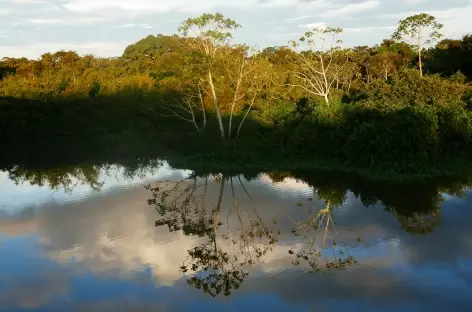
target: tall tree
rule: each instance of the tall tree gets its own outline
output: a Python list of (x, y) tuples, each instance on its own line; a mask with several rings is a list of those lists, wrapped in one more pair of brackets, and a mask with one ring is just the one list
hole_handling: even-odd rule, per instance
[(304, 36), (297, 41), (292, 41), (292, 47), (296, 48), (305, 47), (309, 50), (297, 54), (297, 60), (292, 74), (297, 78), (298, 82), (291, 85), (293, 86), (300, 87), (311, 95), (320, 96), (324, 99), (326, 105), (329, 105), (329, 95), (333, 85), (338, 79), (338, 75), (348, 62), (346, 52), (341, 50), (341, 41), (337, 39), (338, 35), (342, 33), (342, 29), (338, 28), (326, 28), (316, 28), (311, 31), (306, 32)]
[(391, 38), (398, 41), (403, 40), (412, 45), (418, 54), (419, 68), (421, 78), (423, 75), (422, 52), (425, 46), (429, 45), (440, 39), (443, 35), (439, 32), (442, 29), (443, 25), (438, 22), (435, 17), (424, 13), (408, 17), (405, 19), (400, 21), (397, 28)]
[(204, 68), (206, 77), (213, 102), (222, 138), (226, 138), (216, 90), (214, 83), (214, 73), (218, 64), (218, 60), (221, 51), (228, 47), (232, 38), (232, 31), (242, 27), (234, 21), (225, 17), (219, 13), (213, 14), (205, 13), (198, 17), (186, 19), (178, 29), (179, 34), (184, 37), (189, 37), (195, 40), (188, 40), (188, 44), (190, 48), (190, 53), (198, 53), (202, 55), (201, 64)]
[[(269, 80), (267, 74), (271, 68), (271, 64), (267, 60), (267, 56), (246, 45), (235, 45), (231, 43), (232, 36), (231, 31), (241, 27), (237, 23), (218, 14), (204, 14), (199, 17), (186, 20), (179, 29), (180, 34), (187, 38), (183, 45), (184, 57), (188, 61), (186, 66), (190, 68), (191, 73), (199, 80), (191, 79), (192, 83), (186, 85), (189, 90), (195, 89), (195, 85), (201, 85), (197, 88), (205, 93), (212, 102), (222, 138), (227, 139), (238, 136), (242, 126), (253, 106), (256, 97), (261, 91), (265, 82)], [(238, 127), (234, 133), (234, 116), (244, 108), (246, 103), (248, 108)], [(193, 97), (199, 100), (198, 108), (204, 112), (204, 104), (201, 97)], [(228, 117), (228, 125), (223, 124), (222, 112)], [(193, 114), (191, 110), (187, 108), (187, 113)], [(188, 120), (195, 124), (192, 118)]]

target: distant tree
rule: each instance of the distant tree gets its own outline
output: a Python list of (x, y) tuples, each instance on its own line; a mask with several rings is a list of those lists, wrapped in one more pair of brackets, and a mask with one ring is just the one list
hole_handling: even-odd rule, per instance
[(399, 57), (399, 55), (393, 52), (384, 51), (378, 53), (371, 57), (370, 61), (370, 65), (371, 71), (375, 76), (384, 78), (386, 80), (397, 71), (396, 63)]
[(350, 56), (350, 60), (355, 63), (356, 63), (359, 69), (359, 72), (367, 83), (369, 83), (371, 79), (372, 74), (370, 72), (369, 61), (371, 56), (375, 53), (375, 49), (367, 46), (355, 46), (351, 51)]
[(397, 41), (404, 40), (413, 46), (418, 54), (420, 76), (423, 77), (422, 51), (426, 46), (431, 44), (443, 37), (440, 31), (442, 29), (443, 25), (436, 21), (436, 17), (423, 13), (421, 14), (414, 15), (400, 21), (397, 28), (391, 38)]
[(380, 45), (376, 47), (377, 52), (391, 52), (397, 54), (397, 59), (396, 64), (397, 70), (404, 66), (411, 64), (413, 59), (415, 58), (415, 53), (412, 48), (408, 43), (404, 42), (397, 42), (391, 39), (384, 39)]
[(425, 68), (434, 73), (439, 73), (448, 76), (454, 75), (458, 71), (464, 74), (469, 80), (472, 79), (472, 35), (466, 35), (460, 40), (444, 39), (437, 43), (437, 44), (434, 48), (430, 49), (425, 57)]
[(125, 62), (127, 70), (134, 72), (143, 72), (160, 68), (166, 62), (160, 62), (165, 56), (176, 52), (180, 52), (180, 48), (177, 36), (167, 36), (159, 34), (156, 36), (150, 35), (143, 39), (135, 43), (128, 46), (121, 57)]

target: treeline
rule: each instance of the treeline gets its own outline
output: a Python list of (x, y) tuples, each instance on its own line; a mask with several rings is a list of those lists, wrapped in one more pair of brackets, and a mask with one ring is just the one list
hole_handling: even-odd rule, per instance
[[(0, 95), (4, 97), (44, 100), (70, 99), (129, 92), (147, 92), (157, 87), (156, 80), (160, 75), (172, 73), (172, 65), (178, 66), (184, 53), (176, 42), (185, 40), (176, 36), (151, 35), (126, 48), (122, 56), (114, 58), (102, 58), (91, 55), (80, 56), (75, 51), (62, 51), (44, 54), (37, 60), (5, 57), (0, 60)], [(371, 83), (388, 80), (396, 76), (404, 69), (417, 67), (418, 63), (417, 54), (410, 45), (403, 42), (398, 43), (391, 39), (385, 39), (381, 44), (372, 47), (359, 46), (346, 50), (349, 54), (345, 72), (338, 75), (335, 88), (348, 91), (363, 89)], [(426, 51), (424, 69), (426, 74), (450, 79), (456, 82), (466, 83), (472, 80), (472, 35), (466, 35), (460, 40), (444, 39)], [(294, 51), (287, 47), (267, 47), (260, 52), (272, 65), (283, 68), (288, 72), (294, 58)], [(301, 96), (292, 90), (289, 97), (295, 99)]]
[[(164, 74), (170, 74), (178, 68), (185, 53), (183, 47), (185, 39), (177, 36), (151, 35), (126, 48), (122, 56), (113, 58), (102, 58), (91, 55), (81, 56), (73, 51), (60, 51), (53, 53), (47, 53), (35, 60), (7, 57), (0, 60), (0, 96), (7, 97), (44, 100), (62, 98), (87, 97), (133, 91), (148, 91), (157, 86), (155, 79)], [(335, 87), (342, 90), (363, 89), (366, 85), (379, 80), (387, 80), (397, 75), (405, 68), (418, 68), (418, 54), (411, 45), (386, 38), (378, 45), (372, 47), (360, 46), (344, 50), (348, 55), (348, 61), (343, 72), (338, 75)], [(472, 35), (466, 35), (460, 40), (444, 39), (424, 52), (424, 70), (426, 74), (435, 75), (464, 83), (472, 80)], [(287, 73), (295, 58), (295, 52), (287, 46), (269, 47), (258, 52), (272, 64), (284, 68)], [(290, 92), (293, 99), (300, 97), (296, 92)]]
[[(462, 197), (466, 195), (472, 184), (471, 177), (444, 177), (400, 183), (367, 179), (356, 174), (337, 171), (317, 170), (306, 170), (293, 163), (286, 163), (285, 166), (264, 162), (259, 166), (231, 167), (209, 162), (205, 163), (194, 163), (179, 160), (161, 149), (150, 150), (151, 145), (128, 142), (119, 148), (115, 142), (107, 146), (102, 142), (93, 142), (89, 139), (85, 145), (77, 142), (57, 143), (46, 143), (48, 149), (38, 152), (39, 146), (24, 150), (17, 149), (13, 158), (5, 159), (0, 155), (0, 169), (6, 172), (15, 183), (27, 182), (39, 186), (45, 186), (55, 190), (62, 188), (69, 191), (82, 184), (100, 190), (103, 174), (114, 176), (119, 175), (121, 179), (134, 179), (158, 170), (163, 164), (159, 159), (166, 160), (171, 168), (190, 170), (193, 176), (203, 177), (214, 176), (239, 177), (244, 180), (250, 181), (256, 179), (262, 174), (268, 175), (274, 183), (281, 182), (286, 178), (292, 178), (306, 183), (312, 188), (316, 198), (330, 203), (334, 206), (342, 205), (346, 200), (350, 192), (366, 206), (380, 205), (400, 219), (407, 221), (415, 217), (433, 215), (439, 211), (444, 199), (443, 194)], [(418, 232), (422, 231), (425, 224), (420, 222)]]
[(339, 40), (343, 29), (331, 28), (314, 29), (286, 46), (255, 50), (251, 46), (232, 44), (232, 33), (241, 26), (219, 14), (206, 14), (184, 21), (174, 36), (150, 36), (128, 47), (120, 58), (100, 58), (62, 51), (43, 55), (37, 60), (5, 58), (0, 62), (0, 140), (30, 139), (133, 129), (163, 133), (179, 142), (178, 151), (186, 146), (185, 152), (216, 153), (215, 138), (222, 137), (221, 148), (230, 148), (224, 154), (270, 155), (327, 158), (364, 166), (391, 165), (411, 171), (419, 164), (436, 167), (445, 162), (460, 161), (470, 158), (472, 138), (472, 36), (466, 35), (460, 40), (442, 39), (441, 26), (432, 15), (420, 14), (402, 20), (391, 37), (372, 47), (343, 48)]

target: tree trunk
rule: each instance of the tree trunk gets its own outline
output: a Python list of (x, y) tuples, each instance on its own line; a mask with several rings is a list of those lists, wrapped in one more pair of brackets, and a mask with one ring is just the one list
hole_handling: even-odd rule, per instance
[(232, 126), (232, 122), (234, 110), (238, 96), (240, 86), (243, 75), (242, 68), (238, 79), (234, 96), (231, 108), (228, 130), (228, 139), (231, 139)]
[(324, 99), (326, 104), (329, 106), (329, 103), (328, 94), (324, 94)]
[(208, 72), (208, 76), (211, 90), (214, 103), (215, 107), (215, 111), (217, 116), (218, 121), (221, 135), (224, 141), (225, 137), (225, 133), (221, 115), (219, 110), (217, 97), (216, 96), (215, 88), (212, 79), (212, 75), (210, 69)]
[(207, 121), (206, 114), (205, 106), (204, 103), (201, 91), (199, 86), (198, 90), (199, 96), (199, 97), (202, 108), (203, 120), (203, 124), (201, 130), (202, 132), (205, 129)]
[(422, 61), (421, 48), (420, 46), (419, 53), (419, 64), (420, 76), (422, 79), (423, 75), (423, 70)]
[(200, 133), (200, 129), (196, 121), (195, 114), (192, 107), (190, 103), (188, 104), (189, 108), (190, 112), (191, 112), (192, 122), (194, 125), (198, 133)]
[(255, 99), (256, 96), (254, 94), (254, 97), (252, 99), (251, 104), (244, 116), (240, 123), (238, 128), (237, 131), (236, 138), (238, 138), (243, 124), (245, 120), (249, 114), (254, 103)]

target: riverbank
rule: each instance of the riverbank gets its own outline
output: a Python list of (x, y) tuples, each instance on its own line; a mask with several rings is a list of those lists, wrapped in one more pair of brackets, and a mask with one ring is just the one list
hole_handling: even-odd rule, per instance
[(434, 163), (422, 163), (418, 161), (390, 163), (376, 162), (365, 164), (340, 158), (323, 158), (317, 155), (310, 156), (287, 148), (277, 147), (267, 141), (255, 140), (222, 141), (215, 138), (184, 132), (179, 136), (169, 132), (155, 133), (150, 127), (147, 131), (126, 130), (121, 132), (51, 139), (42, 141), (1, 142), (0, 169), (5, 170), (15, 167), (20, 167), (27, 171), (47, 171), (58, 166), (64, 167), (71, 171), (77, 166), (103, 166), (109, 164), (116, 164), (135, 169), (143, 168), (160, 160), (167, 161), (174, 169), (185, 169), (194, 171), (198, 174), (217, 173), (237, 174), (242, 173), (277, 171), (319, 171), (351, 175), (374, 181), (407, 182), (417, 182), (430, 179), (450, 177), (451, 178), (472, 176), (472, 162), (470, 158), (451, 155), (450, 160)]

